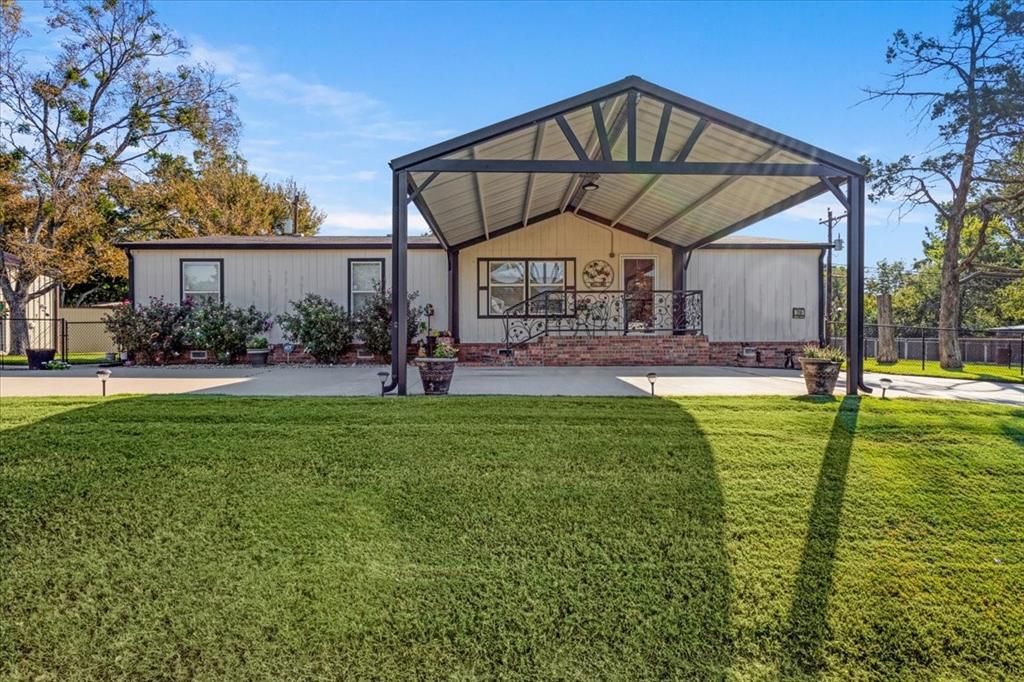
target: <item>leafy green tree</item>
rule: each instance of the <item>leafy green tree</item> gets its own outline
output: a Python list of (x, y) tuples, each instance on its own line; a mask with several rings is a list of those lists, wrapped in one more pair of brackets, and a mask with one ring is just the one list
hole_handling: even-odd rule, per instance
[[(940, 38), (896, 30), (886, 53), (887, 62), (899, 67), (887, 86), (867, 89), (868, 99), (903, 100), (918, 114), (918, 124), (927, 121), (934, 125), (939, 139), (924, 156), (905, 156), (889, 163), (864, 159), (872, 167), (872, 200), (887, 196), (899, 196), (907, 207), (927, 206), (935, 210), (945, 225), (940, 277), (939, 334), (940, 363), (943, 368), (954, 369), (963, 366), (957, 335), (961, 312), (961, 278), (983, 248), (987, 230), (1000, 207), (1024, 197), (1024, 178), (1000, 173), (1001, 166), (1024, 137), (1024, 12), (1019, 3), (1005, 0), (967, 0), (960, 5), (950, 35)], [(970, 220), (979, 220), (979, 238), (973, 250), (962, 251), (963, 229)]]
[[(149, 0), (106, 0), (102, 2), (54, 3), (47, 23), (62, 47), (44, 68), (35, 68), (26, 61), (22, 43), (28, 32), (21, 26), (21, 8), (12, 0), (0, 3), (0, 129), (0, 153), (17, 167), (11, 171), (30, 207), (22, 225), (0, 222), (0, 247), (22, 259), (17, 270), (0, 264), (0, 286), (13, 318), (23, 317), (27, 302), (48, 292), (46, 288), (30, 291), (31, 284), (41, 273), (55, 276), (53, 286), (74, 284), (123, 260), (111, 244), (113, 240), (97, 206), (107, 183), (133, 180), (169, 143), (204, 144), (217, 140), (229, 144), (235, 137), (234, 98), (209, 66), (189, 61), (187, 43), (157, 21)], [(15, 348), (23, 345), (28, 331), (18, 323), (11, 329)]]

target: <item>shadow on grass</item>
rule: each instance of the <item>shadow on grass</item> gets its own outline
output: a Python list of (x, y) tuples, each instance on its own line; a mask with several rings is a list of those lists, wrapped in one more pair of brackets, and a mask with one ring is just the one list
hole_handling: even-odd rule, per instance
[[(712, 447), (694, 416), (676, 401), (647, 399), (505, 398), (438, 400), (152, 396), (81, 404), (7, 430), (9, 477), (0, 479), (0, 502), (10, 503), (0, 536), (0, 590), (16, 596), (0, 607), (0, 620), (25, 624), (0, 643), (0, 655), (13, 677), (71, 677), (84, 668), (122, 677), (192, 675), (243, 679), (288, 670), (352, 677), (456, 677), (725, 679), (733, 657), (732, 579), (725, 547), (724, 500)], [(128, 557), (92, 575), (79, 568), (108, 555)], [(87, 540), (71, 544), (60, 535), (70, 525)], [(52, 586), (54, 566), (75, 579)], [(92, 637), (93, 623), (102, 623), (102, 637)]]
[[(848, 396), (843, 398), (834, 420), (822, 462), (808, 522), (808, 527), (787, 622), (788, 639), (783, 666), (787, 676), (796, 673), (815, 674), (824, 668), (824, 646), (829, 637), (827, 618), (829, 597), (832, 590), (834, 565), (849, 463), (860, 407), (860, 398)], [(829, 397), (815, 402), (831, 402)]]

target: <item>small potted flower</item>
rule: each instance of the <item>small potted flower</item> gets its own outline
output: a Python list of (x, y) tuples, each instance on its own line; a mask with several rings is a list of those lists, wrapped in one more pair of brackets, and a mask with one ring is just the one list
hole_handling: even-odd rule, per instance
[(267, 363), (267, 359), (270, 352), (268, 339), (265, 337), (250, 337), (247, 342), (247, 348), (246, 349), (248, 362), (254, 366), (265, 366)]
[(416, 361), (420, 374), (422, 384), (426, 395), (447, 395), (457, 361), (458, 349), (449, 343), (439, 342), (435, 346), (432, 355), (425, 357), (418, 357)]
[(841, 366), (845, 359), (845, 355), (842, 349), (828, 346), (820, 347), (813, 345), (807, 345), (803, 349), (798, 359), (802, 368), (808, 395), (833, 395)]

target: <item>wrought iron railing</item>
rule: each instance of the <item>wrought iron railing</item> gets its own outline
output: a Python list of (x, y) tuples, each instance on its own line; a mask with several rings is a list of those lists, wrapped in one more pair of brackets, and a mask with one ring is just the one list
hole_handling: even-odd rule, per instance
[(610, 335), (649, 334), (659, 332), (670, 332), (678, 334), (703, 334), (703, 312), (702, 291), (663, 290), (651, 291), (625, 291), (621, 290), (583, 291), (544, 291), (508, 307), (503, 314), (506, 347), (511, 348), (545, 335), (597, 336)]

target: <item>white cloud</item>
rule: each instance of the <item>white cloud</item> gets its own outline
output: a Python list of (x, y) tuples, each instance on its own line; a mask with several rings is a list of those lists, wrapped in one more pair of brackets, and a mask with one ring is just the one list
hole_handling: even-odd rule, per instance
[[(320, 233), (328, 235), (363, 234), (386, 234), (392, 231), (392, 215), (390, 211), (384, 212), (365, 212), (342, 209), (333, 210), (327, 207), (328, 216), (321, 228)], [(413, 236), (428, 229), (426, 222), (417, 212), (411, 212), (408, 219), (409, 231)]]
[(191, 50), (191, 60), (210, 64), (218, 73), (235, 82), (244, 94), (255, 99), (301, 108), (309, 115), (332, 118), (332, 129), (302, 135), (348, 139), (399, 141), (410, 141), (431, 138), (437, 131), (430, 130), (420, 122), (395, 119), (384, 103), (363, 92), (351, 91), (300, 78), (290, 73), (275, 70), (264, 65), (256, 51), (249, 46), (215, 47), (198, 38), (194, 38)]

